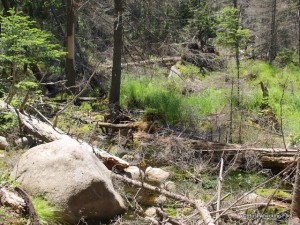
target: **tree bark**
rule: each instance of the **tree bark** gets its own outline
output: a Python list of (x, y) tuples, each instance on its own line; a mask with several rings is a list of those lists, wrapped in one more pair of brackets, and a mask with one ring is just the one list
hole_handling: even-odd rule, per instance
[(75, 66), (75, 18), (73, 0), (67, 0), (67, 27), (67, 38), (66, 42), (67, 48), (67, 55), (65, 67), (66, 77), (67, 81), (66, 83), (67, 87), (75, 86), (75, 79), (76, 77)]
[(8, 0), (1, 0), (1, 2), (3, 6), (4, 9), (3, 13), (6, 17), (8, 14), (8, 12), (10, 8), (10, 5)]
[(300, 66), (300, 0), (298, 0), (298, 63)]
[(272, 16), (271, 27), (271, 31), (269, 53), (269, 63), (271, 66), (273, 62), (276, 57), (277, 51), (277, 41), (276, 20), (277, 4), (277, 0), (273, 0), (272, 3)]
[[(291, 219), (290, 219), (288, 224), (290, 225), (294, 224), (293, 221), (300, 221), (300, 173), (300, 159), (298, 159), (297, 163), (296, 176), (294, 185), (293, 196), (291, 207), (291, 213), (290, 211), (291, 217)], [(299, 224), (298, 222), (297, 224)]]
[(115, 7), (114, 10), (115, 15), (114, 30), (114, 34), (113, 38), (114, 38), (113, 60), (112, 77), (110, 91), (109, 99), (109, 103), (112, 105), (119, 105), (120, 97), (121, 74), (121, 61), (123, 42), (123, 31), (122, 10), (123, 12), (122, 0), (114, 0)]

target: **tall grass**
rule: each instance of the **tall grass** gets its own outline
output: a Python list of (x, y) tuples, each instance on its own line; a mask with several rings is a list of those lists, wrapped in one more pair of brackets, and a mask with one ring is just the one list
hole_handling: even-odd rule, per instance
[(43, 198), (39, 197), (35, 197), (32, 202), (33, 202), (34, 207), (40, 221), (43, 225), (49, 225), (62, 224), (61, 222), (60, 224), (61, 218), (59, 216), (58, 210), (52, 206), (46, 201)]
[(165, 122), (175, 125), (181, 123), (190, 123), (192, 117), (196, 117), (199, 115), (206, 115), (210, 113), (214, 113), (221, 109), (225, 105), (228, 98), (224, 93), (224, 90), (220, 90), (208, 89), (200, 93), (193, 93), (185, 95), (183, 93), (183, 85), (178, 81), (155, 78), (151, 79), (146, 77), (137, 78), (132, 75), (127, 75), (122, 82), (121, 93), (121, 104), (127, 108), (154, 109), (159, 114), (163, 115)]
[(242, 66), (243, 68), (242, 73), (245, 75), (252, 73), (256, 78), (248, 82), (248, 95), (244, 96), (245, 97), (244, 102), (245, 107), (250, 110), (251, 109), (259, 108), (262, 100), (262, 91), (261, 91), (258, 83), (262, 81), (268, 88), (269, 94), (269, 103), (278, 118), (282, 117), (281, 116), (281, 107), (280, 103), (282, 98), (282, 112), (283, 126), (287, 133), (292, 134), (300, 132), (300, 68), (295, 66), (291, 64), (283, 68), (272, 66), (264, 62), (258, 61), (246, 61)]

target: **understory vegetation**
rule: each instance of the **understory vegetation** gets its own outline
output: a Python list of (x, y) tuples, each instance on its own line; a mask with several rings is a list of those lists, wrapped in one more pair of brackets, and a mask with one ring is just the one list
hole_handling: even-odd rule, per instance
[[(300, 188), (300, 164), (299, 154), (300, 142), (300, 1), (259, 0), (251, 1), (213, 1), (201, 0), (159, 1), (121, 0), (107, 1), (87, 0), (16, 1), (2, 0), (0, 6), (0, 225), (66, 225), (67, 220), (78, 219), (77, 225), (135, 225), (205, 224), (202, 208), (215, 225), (238, 224), (278, 224), (287, 225), (290, 217), (300, 218)], [(83, 168), (104, 168), (109, 180), (125, 202), (126, 212), (120, 215), (112, 211), (112, 217), (103, 222), (99, 219), (101, 215), (81, 208), (84, 203), (94, 207), (98, 202), (87, 203), (81, 199), (74, 201), (79, 207), (58, 207), (48, 198), (51, 191), (58, 191), (57, 185), (50, 191), (31, 195), (27, 198), (22, 195), (22, 178), (16, 176), (17, 181), (12, 178), (22, 156), (33, 148), (59, 140), (69, 140), (71, 144), (81, 144), (90, 151), (92, 161), (97, 166)], [(54, 171), (50, 181), (56, 181), (58, 167), (77, 160), (79, 164), (68, 168), (78, 168), (83, 161), (81, 151), (70, 160), (67, 156), (48, 166)], [(86, 194), (90, 184), (79, 186), (84, 175), (79, 168), (74, 177), (74, 196), (64, 202), (70, 203), (82, 193)], [(151, 168), (169, 175), (158, 182), (151, 180), (145, 172)], [(4, 195), (9, 192), (12, 196), (23, 197), (24, 205), (7, 202)], [(93, 190), (87, 198), (101, 197), (103, 193)], [(148, 183), (155, 187), (151, 191), (146, 188)], [(179, 200), (174, 197), (175, 193), (184, 198)], [(30, 188), (23, 193), (31, 194)], [(51, 161), (46, 153), (46, 162)], [(96, 183), (95, 179), (91, 178), (91, 184)], [(140, 178), (141, 183), (133, 185)], [(100, 176), (96, 172), (90, 176)], [(136, 180), (129, 180), (136, 175)]]

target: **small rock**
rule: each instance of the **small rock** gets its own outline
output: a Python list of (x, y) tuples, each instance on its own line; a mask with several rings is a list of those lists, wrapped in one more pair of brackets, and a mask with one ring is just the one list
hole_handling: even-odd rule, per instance
[(171, 181), (167, 181), (167, 182), (161, 185), (161, 188), (163, 188), (169, 191), (177, 189), (176, 188), (176, 187), (175, 183)]
[(126, 155), (123, 156), (122, 159), (129, 162), (132, 161), (134, 161), (134, 156), (126, 154)]
[(151, 217), (156, 215), (156, 208), (154, 207), (150, 207), (149, 209), (148, 207), (144, 213), (145, 215)]
[(159, 195), (159, 196), (155, 198), (155, 203), (159, 204), (163, 204), (167, 199), (166, 196), (162, 195)]
[(8, 148), (9, 146), (9, 145), (5, 137), (1, 136), (0, 137), (0, 149), (4, 150)]
[(15, 141), (15, 145), (19, 147), (29, 147), (33, 145), (34, 141), (32, 137), (30, 136), (26, 136), (28, 137), (22, 137), (18, 139)]
[(141, 177), (143, 180), (144, 176), (145, 176), (143, 171), (136, 166), (129, 166), (128, 168), (124, 169), (125, 173), (125, 175), (132, 179), (137, 180), (141, 180)]
[(183, 75), (182, 74), (177, 68), (175, 64), (174, 66), (171, 67), (168, 77), (169, 79), (172, 78), (179, 78)]
[(245, 197), (243, 201), (243, 202), (248, 203), (262, 202), (266, 202), (268, 199), (264, 197), (258, 195), (254, 193), (251, 193)]
[(145, 172), (145, 176), (147, 181), (153, 182), (162, 183), (166, 180), (167, 180), (170, 174), (170, 173), (163, 170), (159, 168), (156, 168), (148, 167)]

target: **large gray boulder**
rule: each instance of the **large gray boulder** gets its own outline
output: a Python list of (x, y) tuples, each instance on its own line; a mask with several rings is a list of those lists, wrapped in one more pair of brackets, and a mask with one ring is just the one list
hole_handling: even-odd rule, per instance
[(25, 153), (22, 156), (12, 172), (11, 177), (22, 184), (22, 187), (32, 195), (42, 195), (51, 203), (61, 209), (65, 220), (70, 223), (75, 224), (83, 218), (91, 224), (101, 221), (110, 219), (124, 212), (125, 208), (123, 201), (119, 194), (114, 190), (109, 170), (104, 165), (95, 155), (91, 147), (84, 143), (81, 144), (72, 139), (63, 139), (40, 145), (30, 149)]

